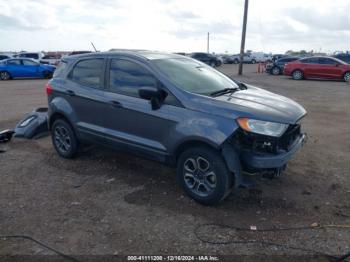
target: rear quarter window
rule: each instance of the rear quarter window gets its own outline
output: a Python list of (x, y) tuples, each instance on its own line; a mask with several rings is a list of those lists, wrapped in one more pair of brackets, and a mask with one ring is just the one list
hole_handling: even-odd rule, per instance
[(67, 62), (62, 60), (57, 67), (54, 72), (53, 77), (61, 77), (63, 75), (67, 68)]

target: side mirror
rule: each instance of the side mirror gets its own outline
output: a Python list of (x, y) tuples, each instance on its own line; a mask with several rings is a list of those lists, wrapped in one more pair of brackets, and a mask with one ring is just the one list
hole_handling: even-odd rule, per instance
[(167, 95), (167, 93), (163, 90), (161, 90), (155, 87), (141, 87), (138, 92), (141, 99), (142, 98), (148, 100), (150, 100), (152, 108), (152, 110), (156, 110), (160, 108), (162, 103), (166, 97)]

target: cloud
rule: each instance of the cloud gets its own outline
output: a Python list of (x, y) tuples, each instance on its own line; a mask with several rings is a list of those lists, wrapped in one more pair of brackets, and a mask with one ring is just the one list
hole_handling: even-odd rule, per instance
[[(239, 51), (243, 10), (243, 0), (222, 0), (218, 1), (206, 0), (135, 0), (131, 1), (117, 0), (62, 0), (58, 1), (46, 0), (18, 0), (14, 1), (0, 1), (0, 33), (2, 37), (0, 44), (0, 50), (33, 50), (64, 49), (68, 50), (89, 49), (91, 40), (102, 50), (107, 50), (111, 48), (135, 48), (170, 51), (206, 51), (206, 33), (210, 32), (210, 41), (211, 50), (217, 52), (228, 51), (234, 53)], [(350, 40), (350, 17), (347, 12), (350, 8), (350, 2), (346, 0), (298, 0), (290, 1), (268, 0), (251, 0), (249, 8), (246, 48), (261, 51), (283, 52), (290, 49), (312, 49), (335, 50), (348, 49)]]

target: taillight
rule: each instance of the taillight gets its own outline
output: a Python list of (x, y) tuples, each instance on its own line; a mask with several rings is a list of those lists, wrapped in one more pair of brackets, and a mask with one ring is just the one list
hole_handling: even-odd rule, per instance
[(52, 94), (53, 90), (52, 86), (48, 83), (47, 83), (45, 87), (46, 89), (46, 94), (48, 95)]

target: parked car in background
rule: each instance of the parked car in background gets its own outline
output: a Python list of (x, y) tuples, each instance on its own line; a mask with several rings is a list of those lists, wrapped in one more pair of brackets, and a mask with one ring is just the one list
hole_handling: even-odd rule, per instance
[(1, 54), (0, 55), (0, 61), (3, 60), (11, 58), (9, 55)]
[(239, 54), (235, 54), (235, 55), (228, 56), (226, 59), (226, 62), (229, 64), (238, 64), (240, 60), (240, 56)]
[(286, 64), (284, 68), (284, 74), (291, 77), (296, 80), (311, 78), (338, 79), (342, 79), (345, 81), (350, 81), (350, 65), (339, 59), (331, 57), (327, 57), (319, 56), (321, 57), (314, 56), (316, 57), (309, 57), (294, 61)]
[(306, 114), (305, 109), (294, 101), (282, 96), (233, 80), (216, 70), (194, 59), (178, 55), (146, 51), (97, 53), (67, 57), (62, 60), (53, 78), (46, 86), (46, 92), (48, 96), (48, 122), (54, 148), (62, 158), (73, 158), (82, 142), (97, 143), (164, 163), (177, 168), (177, 178), (186, 193), (195, 200), (206, 205), (214, 205), (226, 198), (232, 189), (247, 185), (246, 173), (268, 173), (272, 176), (279, 176), (289, 160), (301, 147), (306, 138), (301, 129), (301, 120)]
[(271, 62), (272, 60), (272, 55), (261, 52), (254, 52), (250, 53), (250, 56), (253, 57), (256, 61), (257, 62)]
[(23, 52), (18, 54), (14, 57), (23, 58), (29, 58), (34, 60), (38, 62), (44, 57), (44, 54), (41, 52)]
[(274, 62), (282, 58), (287, 57), (288, 57), (288, 55), (282, 54), (274, 54), (272, 57), (272, 62)]
[(266, 73), (268, 73), (274, 75), (278, 75), (283, 74), (284, 70), (284, 68), (285, 64), (299, 59), (299, 57), (286, 57), (282, 58), (277, 60), (277, 61), (270, 63), (269, 62), (266, 66)]
[(338, 54), (333, 56), (333, 57), (341, 60), (349, 64), (350, 64), (350, 53), (340, 53)]
[(222, 55), (220, 55), (220, 56), (222, 60), (223, 64), (227, 64), (228, 63), (227, 59), (228, 59), (230, 55), (224, 54)]
[(18, 58), (13, 58), (9, 59), (3, 60), (0, 63), (0, 80), (7, 80), (15, 78), (51, 78), (56, 67), (49, 65), (45, 65), (41, 64), (33, 59), (23, 58), (22, 59)]
[(74, 51), (70, 53), (67, 55), (69, 56), (82, 54), (92, 53), (92, 51)]
[(62, 56), (59, 54), (53, 54), (51, 55), (45, 55), (40, 61), (40, 63), (45, 64), (53, 65), (57, 66), (58, 65), (60, 61)]
[(190, 56), (191, 57), (202, 62), (207, 64), (211, 66), (212, 67), (216, 67), (221, 65), (222, 64), (221, 60), (217, 58), (217, 56), (208, 53), (200, 52), (193, 52), (195, 53), (191, 53)]
[[(255, 64), (257, 61), (255, 57), (253, 55), (249, 54), (244, 54), (243, 57), (243, 61), (244, 63), (248, 63)], [(240, 54), (234, 54), (236, 55), (232, 55), (227, 58), (227, 63), (232, 64), (238, 64), (240, 61)]]

